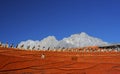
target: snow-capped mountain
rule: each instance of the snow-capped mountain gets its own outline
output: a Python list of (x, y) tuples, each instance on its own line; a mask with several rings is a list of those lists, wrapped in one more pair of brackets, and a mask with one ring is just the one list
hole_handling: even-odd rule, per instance
[(83, 32), (79, 34), (74, 34), (67, 38), (64, 38), (63, 41), (67, 42), (65, 43), (71, 44), (75, 47), (79, 47), (90, 46), (95, 46), (95, 45), (99, 46), (100, 45), (104, 45), (108, 43), (106, 42), (104, 42), (100, 39), (87, 35), (87, 34)]
[(60, 48), (64, 48), (62, 47), (67, 48), (81, 47), (90, 46), (96, 46), (107, 45), (108, 43), (101, 40), (101, 39), (90, 36), (83, 32), (79, 33), (81, 34), (74, 34), (67, 38), (63, 38), (63, 39), (59, 41), (53, 36), (47, 36), (49, 37), (42, 39), (44, 40), (38, 41), (29, 40), (20, 42), (18, 46), (19, 47), (22, 45), (24, 45), (24, 47), (26, 50), (28, 46), (29, 46), (31, 50), (34, 46), (35, 49), (48, 49), (48, 48), (52, 49), (57, 48), (55, 49)]

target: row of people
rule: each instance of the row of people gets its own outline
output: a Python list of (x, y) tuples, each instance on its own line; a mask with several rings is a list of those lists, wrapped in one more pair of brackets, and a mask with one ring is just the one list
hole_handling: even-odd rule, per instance
[[(51, 48), (49, 47), (47, 48), (43, 46), (41, 49), (40, 44), (37, 49), (34, 45), (33, 47), (27, 46), (26, 50), (27, 49), (31, 49), (32, 50), (36, 49), (37, 50), (50, 51), (65, 51), (78, 52), (112, 52), (110, 51), (114, 52), (112, 51), (116, 52), (120, 51), (120, 48), (115, 49), (111, 48), (112, 49), (108, 48), (110, 49), (104, 49), (97, 47), (91, 47), (77, 48), (72, 48), (58, 47)], [(24, 47), (24, 45), (20, 45), (22, 46), (19, 48), (23, 49)]]
[(0, 43), (0, 47), (9, 48), (14, 48), (18, 48), (18, 45), (17, 45), (14, 47), (14, 44), (13, 43), (9, 45), (7, 41), (6, 44), (5, 44), (1, 42)]
[[(91, 47), (77, 48), (71, 48), (59, 47), (55, 48), (57, 47), (52, 48), (48, 47), (49, 48), (45, 48), (43, 45), (42, 49), (40, 45), (38, 45), (37, 48), (34, 46), (32, 48), (29, 46), (26, 47), (26, 49), (36, 50), (34, 49), (39, 50), (52, 51), (65, 51), (78, 52), (109, 52), (113, 51), (116, 52), (120, 51), (120, 48), (112, 49), (114, 48), (109, 49), (111, 48), (107, 49), (103, 49), (98, 47)], [(0, 43), (0, 47), (10, 48), (15, 48), (24, 49), (24, 44), (19, 46), (19, 48), (17, 44), (15, 47), (14, 46), (14, 44), (10, 44), (10, 46), (7, 41), (6, 44), (3, 44), (1, 41)]]

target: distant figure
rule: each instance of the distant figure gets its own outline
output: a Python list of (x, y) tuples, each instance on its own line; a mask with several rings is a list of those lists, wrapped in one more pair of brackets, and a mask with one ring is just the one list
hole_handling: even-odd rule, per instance
[(6, 48), (8, 48), (9, 47), (8, 42), (6, 42), (5, 47)]
[(43, 45), (43, 50), (45, 48)]
[(0, 47), (2, 47), (2, 42), (0, 42)]
[(45, 57), (45, 55), (43, 53), (41, 56), (41, 59), (44, 59)]
[(16, 48), (18, 48), (18, 44), (17, 43)]
[(40, 46), (39, 44), (37, 50), (40, 50)]
[(13, 42), (10, 46), (10, 48), (14, 48)]
[(50, 49), (50, 47), (48, 47), (48, 52)]
[(24, 46), (24, 44), (20, 46), (21, 50)]
[(26, 49), (30, 49), (30, 45), (26, 47), (28, 48)]
[(34, 51), (35, 47), (34, 45), (32, 49), (33, 49)]

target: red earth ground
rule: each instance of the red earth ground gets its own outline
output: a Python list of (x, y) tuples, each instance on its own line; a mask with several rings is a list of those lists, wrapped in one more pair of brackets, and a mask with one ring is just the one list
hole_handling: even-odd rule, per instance
[[(73, 52), (67, 51), (66, 52), (60, 51), (37, 51), (23, 50), (12, 48), (0, 48), (0, 74), (120, 74), (120, 52)], [(44, 58), (40, 57), (44, 54)]]

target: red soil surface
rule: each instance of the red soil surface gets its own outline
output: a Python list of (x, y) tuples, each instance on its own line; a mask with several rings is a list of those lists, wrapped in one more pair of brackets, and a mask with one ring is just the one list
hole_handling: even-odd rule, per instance
[[(69, 52), (47, 51), (36, 51), (24, 50), (9, 48), (0, 48), (0, 74), (120, 74), (120, 52)], [(46, 55), (45, 56), (45, 58), (41, 58), (42, 54)]]

